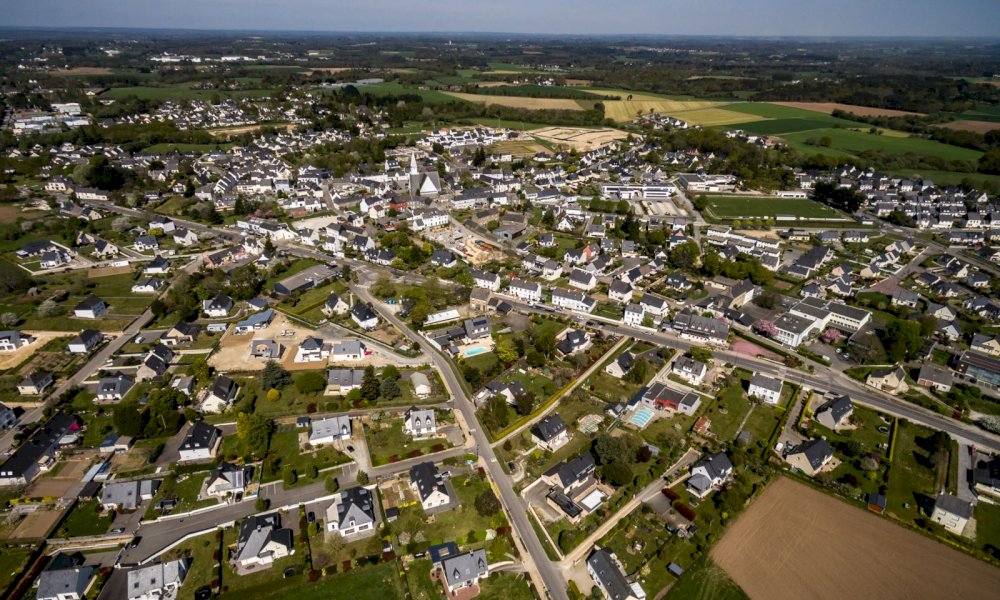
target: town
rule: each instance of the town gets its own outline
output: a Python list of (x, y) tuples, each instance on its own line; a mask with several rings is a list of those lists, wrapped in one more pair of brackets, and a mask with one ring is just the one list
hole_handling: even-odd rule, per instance
[[(989, 597), (1000, 585), (1000, 130), (970, 125), (966, 138), (919, 135), (922, 111), (800, 101), (680, 99), (606, 80), (561, 60), (562, 47), (540, 43), (534, 59), (474, 60), (476, 44), (429, 38), (415, 46), (421, 59), (404, 60), (406, 38), (366, 51), (336, 39), (323, 49), (237, 37), (221, 48), (193, 40), (138, 43), (116, 36), (90, 40), (4, 39), (0, 193), (0, 588), (8, 599), (287, 597), (578, 599), (865, 597), (887, 587), (909, 597)], [(997, 122), (1000, 87), (977, 81), (966, 115), (949, 124)], [(646, 57), (650, 49), (615, 46), (615, 52)]]

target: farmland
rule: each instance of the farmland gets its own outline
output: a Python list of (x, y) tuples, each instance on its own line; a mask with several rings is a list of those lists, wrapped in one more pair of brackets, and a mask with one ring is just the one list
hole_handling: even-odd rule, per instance
[(837, 219), (843, 217), (838, 211), (813, 201), (805, 199), (741, 196), (708, 196), (708, 207), (712, 214), (721, 219), (753, 218), (772, 217), (779, 215), (786, 215), (814, 219)]
[[(989, 565), (789, 479), (781, 478), (770, 485), (727, 532), (711, 553), (712, 557), (751, 598), (786, 599), (893, 598), (990, 597), (1000, 584), (1000, 571)], [(755, 552), (754, 548), (770, 548), (769, 553)]]
[(882, 116), (893, 117), (911, 115), (920, 115), (920, 113), (898, 110), (878, 108), (832, 102), (773, 102), (777, 105), (818, 112), (829, 114), (835, 110), (839, 110), (852, 113), (861, 116), (874, 116), (878, 117)]
[(503, 106), (512, 108), (542, 110), (568, 110), (573, 111), (588, 110), (593, 107), (594, 101), (551, 98), (543, 98), (508, 96), (499, 96), (463, 93), (457, 92), (445, 92), (444, 95), (460, 100), (481, 104)]
[(815, 151), (816, 147), (806, 143), (809, 139), (817, 140), (823, 138), (830, 138), (830, 149), (856, 154), (872, 151), (894, 154), (919, 154), (949, 160), (972, 161), (978, 160), (983, 153), (977, 151), (922, 138), (872, 134), (865, 131), (831, 128), (817, 129), (786, 134), (781, 136), (793, 146), (805, 151)]
[(225, 98), (257, 98), (268, 97), (274, 94), (275, 90), (267, 89), (231, 90), (195, 89), (182, 85), (165, 87), (143, 86), (113, 88), (101, 94), (101, 98), (114, 99), (119, 99), (131, 96), (135, 96), (142, 99), (157, 100), (173, 100), (177, 101), (196, 100), (210, 101), (215, 94)]

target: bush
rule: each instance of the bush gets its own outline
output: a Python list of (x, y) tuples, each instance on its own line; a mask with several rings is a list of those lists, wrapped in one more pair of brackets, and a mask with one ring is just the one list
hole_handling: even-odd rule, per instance
[(267, 401), (274, 402), (280, 399), (281, 395), (280, 390), (273, 388), (268, 390), (266, 395)]

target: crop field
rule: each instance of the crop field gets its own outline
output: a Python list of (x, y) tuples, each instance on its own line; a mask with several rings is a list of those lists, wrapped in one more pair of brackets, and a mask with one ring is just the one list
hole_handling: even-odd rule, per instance
[(762, 197), (744, 196), (708, 196), (708, 207), (717, 218), (728, 219), (751, 217), (772, 217), (778, 215), (788, 215), (800, 217), (819, 219), (828, 218), (841, 218), (842, 216), (838, 211), (808, 199)]
[(516, 140), (508, 140), (497, 143), (493, 147), (496, 152), (508, 152), (515, 156), (520, 158), (529, 157), (541, 152), (547, 152), (549, 149), (528, 137), (522, 137)]
[[(603, 100), (607, 117), (618, 122), (625, 122), (630, 121), (640, 114), (655, 112), (687, 120), (680, 114), (691, 111), (701, 111), (718, 107), (723, 103), (715, 101), (686, 99), (672, 99), (641, 93), (632, 93), (624, 91), (587, 90), (597, 93), (612, 93), (621, 97), (621, 100)], [(707, 119), (715, 113), (709, 113), (701, 116)], [(627, 99), (631, 94), (631, 100)]]
[(784, 134), (783, 138), (803, 150), (808, 151), (818, 147), (811, 146), (805, 143), (808, 139), (830, 138), (831, 142), (830, 149), (857, 154), (869, 151), (880, 151), (892, 154), (904, 154), (911, 153), (937, 157), (947, 160), (977, 161), (982, 153), (974, 150), (958, 147), (927, 139), (912, 137), (899, 137), (891, 135), (878, 135), (862, 131), (832, 128), (822, 128), (813, 130)]
[(113, 88), (101, 94), (101, 98), (118, 99), (133, 96), (143, 99), (158, 100), (175, 100), (180, 101), (197, 99), (209, 102), (215, 93), (224, 98), (258, 98), (271, 96), (275, 91), (268, 89), (246, 90), (215, 90), (193, 89), (182, 85), (165, 87), (142, 86)]
[(588, 110), (593, 106), (594, 101), (551, 98), (536, 98), (530, 97), (485, 95), (454, 92), (443, 92), (442, 94), (449, 97), (469, 102), (488, 105), (496, 105), (521, 109), (544, 110), (569, 110), (573, 111)]
[(984, 133), (996, 129), (1000, 129), (1000, 122), (985, 121), (964, 119), (942, 125), (942, 127), (955, 130), (969, 131), (977, 133)]
[(1000, 587), (1000, 570), (937, 542), (898, 526), (885, 519), (786, 478), (778, 478), (763, 493), (729, 529), (711, 552), (712, 557), (752, 599), (790, 600), (802, 598), (838, 600), (844, 598), (881, 600), (923, 598), (991, 598)]
[(737, 112), (730, 110), (724, 105), (717, 108), (706, 108), (702, 109), (669, 113), (669, 116), (681, 119), (690, 124), (699, 125), (708, 127), (715, 126), (738, 126), (745, 129), (744, 124), (769, 121), (766, 117)]
[(898, 110), (854, 105), (832, 102), (773, 102), (777, 105), (830, 114), (835, 110), (840, 110), (862, 116), (874, 116), (879, 117), (883, 116), (892, 117), (911, 115), (922, 115), (920, 113)]
[(605, 95), (577, 88), (557, 86), (527, 85), (515, 85), (504, 82), (484, 82), (475, 84), (487, 88), (505, 87), (501, 90), (486, 91), (482, 95), (495, 95), (573, 99), (588, 100), (601, 100)]

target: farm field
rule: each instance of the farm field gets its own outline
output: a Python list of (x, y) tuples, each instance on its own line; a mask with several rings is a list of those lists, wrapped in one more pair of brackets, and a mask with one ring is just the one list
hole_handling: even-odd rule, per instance
[(421, 90), (412, 86), (405, 86), (397, 82), (385, 82), (376, 84), (367, 85), (357, 88), (363, 93), (367, 93), (377, 96), (401, 95), (408, 94), (420, 96), (424, 102), (432, 104), (453, 102), (455, 99), (448, 94), (433, 90)]
[(454, 92), (442, 92), (443, 95), (460, 100), (487, 105), (496, 105), (524, 109), (549, 110), (569, 110), (573, 111), (588, 110), (593, 106), (594, 101), (550, 98), (541, 98), (510, 96), (500, 96), (473, 94)]
[(964, 119), (942, 125), (940, 126), (949, 129), (956, 130), (969, 131), (977, 133), (985, 133), (995, 129), (1000, 129), (1000, 122), (973, 120)]
[(508, 152), (515, 156), (520, 158), (529, 157), (541, 152), (547, 152), (549, 149), (530, 137), (524, 136), (517, 139), (499, 142), (492, 147), (495, 152)]
[(957, 185), (966, 179), (978, 182), (988, 182), (996, 184), (1000, 184), (1000, 175), (993, 175), (981, 173), (970, 173), (943, 171), (927, 170), (891, 170), (887, 173), (894, 175), (900, 175), (913, 178), (929, 179), (937, 184), (952, 185)]
[(827, 137), (831, 140), (831, 149), (857, 154), (869, 151), (880, 151), (892, 154), (904, 154), (911, 153), (937, 157), (947, 160), (974, 161), (979, 159), (982, 153), (974, 150), (949, 145), (931, 140), (913, 137), (898, 137), (891, 135), (875, 135), (864, 131), (830, 128), (817, 129), (786, 134), (781, 137), (805, 152), (814, 151), (819, 147), (806, 144), (806, 140)]
[(273, 94), (274, 90), (267, 89), (247, 90), (216, 90), (192, 89), (183, 85), (165, 87), (143, 86), (113, 88), (101, 94), (101, 98), (118, 99), (133, 96), (144, 99), (157, 100), (176, 100), (180, 101), (197, 99), (207, 101), (211, 100), (214, 93), (224, 98), (256, 98), (267, 97)]
[[(1000, 584), (1000, 570), (925, 537), (897, 526), (886, 520), (786, 478), (778, 478), (765, 491), (729, 529), (711, 553), (712, 557), (751, 598), (775, 600), (809, 598), (820, 600), (846, 598), (882, 600), (893, 599), (960, 597), (971, 598), (991, 597)], [(769, 553), (754, 552), (760, 548), (771, 548)]]
[(717, 218), (728, 219), (751, 217), (773, 217), (777, 215), (790, 215), (800, 217), (819, 219), (830, 218), (842, 218), (841, 214), (836, 210), (807, 199), (742, 196), (708, 196), (708, 208)]
[[(617, 90), (597, 90), (588, 88), (588, 91), (596, 93), (613, 94), (620, 96), (622, 100), (603, 100), (607, 117), (618, 122), (626, 122), (630, 121), (640, 114), (655, 112), (680, 118), (685, 118), (679, 114), (689, 111), (699, 111), (716, 108), (723, 103), (716, 101), (689, 99), (673, 99), (642, 93)], [(632, 100), (626, 99), (631, 94)]]
[(919, 113), (907, 111), (863, 106), (832, 102), (772, 102), (776, 105), (831, 114), (835, 110), (840, 110), (862, 116), (884, 116), (891, 117), (911, 115), (923, 115)]

